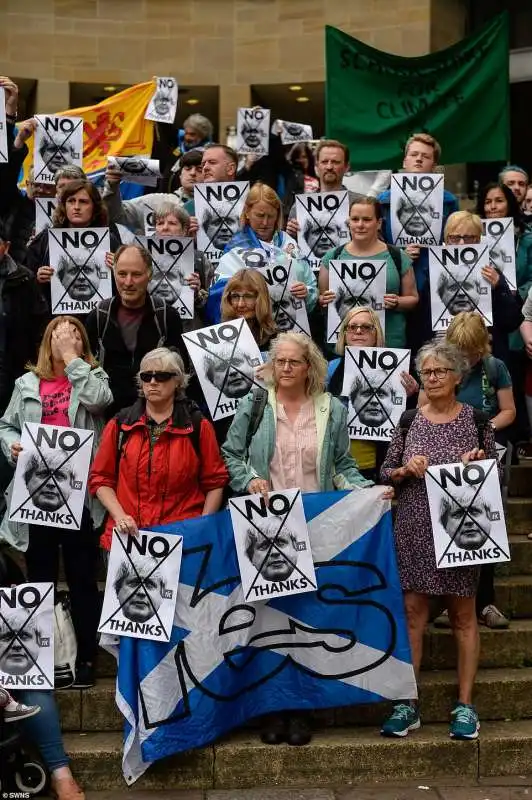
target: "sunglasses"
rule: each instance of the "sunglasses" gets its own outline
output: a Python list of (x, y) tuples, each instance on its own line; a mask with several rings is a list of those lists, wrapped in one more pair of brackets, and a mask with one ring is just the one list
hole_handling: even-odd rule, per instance
[(154, 380), (158, 383), (166, 382), (177, 375), (175, 372), (165, 371), (148, 371), (140, 373), (140, 380), (144, 383), (148, 383)]

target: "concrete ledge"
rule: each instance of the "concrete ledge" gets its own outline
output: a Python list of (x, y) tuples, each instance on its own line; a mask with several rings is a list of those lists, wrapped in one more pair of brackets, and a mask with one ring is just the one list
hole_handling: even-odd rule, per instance
[(492, 723), (488, 723), (482, 726), (480, 735), (479, 766), (479, 773), (480, 777), (486, 777), (530, 774), (532, 765), (532, 721), (527, 721)]

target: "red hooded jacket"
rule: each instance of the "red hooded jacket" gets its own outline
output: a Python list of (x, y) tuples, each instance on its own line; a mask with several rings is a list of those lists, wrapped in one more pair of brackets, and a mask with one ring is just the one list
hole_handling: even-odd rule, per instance
[[(228, 473), (220, 453), (212, 424), (203, 417), (200, 422), (199, 441), (200, 459), (197, 454), (191, 437), (192, 427), (189, 401), (176, 401), (172, 419), (155, 444), (150, 458), (150, 436), (143, 401), (137, 403), (125, 412), (125, 419), (114, 418), (107, 423), (89, 475), (89, 491), (93, 496), (101, 486), (113, 487), (125, 514), (133, 516), (139, 529), (148, 529), (153, 526), (185, 519), (201, 515), (207, 492), (225, 486), (228, 481)], [(101, 540), (102, 547), (110, 549), (113, 529), (115, 522), (109, 515)], [(117, 471), (119, 428), (123, 433), (120, 458)]]

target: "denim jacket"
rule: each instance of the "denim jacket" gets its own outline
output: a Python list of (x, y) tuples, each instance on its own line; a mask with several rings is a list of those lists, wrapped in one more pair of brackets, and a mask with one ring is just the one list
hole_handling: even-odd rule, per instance
[[(232, 424), (221, 450), (230, 475), (230, 484), (234, 491), (245, 492), (250, 481), (256, 478), (270, 479), (270, 464), (273, 457), (276, 443), (276, 401), (275, 390), (271, 387), (263, 416), (247, 452), (245, 445), (252, 403), (252, 393), (248, 394), (239, 404)], [(347, 412), (339, 400), (324, 392), (314, 398), (314, 403), (318, 448), (316, 465), (320, 491), (345, 490), (372, 486), (373, 482), (365, 479), (358, 470), (356, 462), (350, 454), (350, 443), (347, 427)]]
[[(103, 411), (112, 401), (112, 395), (108, 383), (108, 377), (104, 370), (98, 367), (93, 369), (82, 358), (76, 358), (65, 367), (65, 374), (72, 385), (68, 415), (72, 427), (94, 431), (93, 448), (93, 456), (97, 448), (104, 426)], [(28, 372), (16, 380), (10, 402), (0, 422), (0, 446), (8, 461), (13, 464), (10, 448), (13, 443), (20, 441), (22, 428), (25, 422), (40, 423), (42, 418), (42, 407), (40, 395), (40, 379), (32, 372)], [(28, 524), (9, 522), (7, 511), (0, 525), (0, 541), (5, 541), (17, 549), (26, 551), (28, 542)], [(86, 498), (95, 527), (100, 525), (106, 513), (98, 500)], [(6, 503), (9, 510), (13, 485), (13, 480), (6, 492)]]

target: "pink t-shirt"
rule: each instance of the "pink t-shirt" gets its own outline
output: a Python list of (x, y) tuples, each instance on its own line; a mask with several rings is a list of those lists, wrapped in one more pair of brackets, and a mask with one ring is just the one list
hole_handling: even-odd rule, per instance
[(42, 423), (52, 425), (70, 427), (70, 421), (68, 415), (72, 386), (66, 375), (52, 379), (41, 379), (40, 384), (40, 395), (42, 406)]

